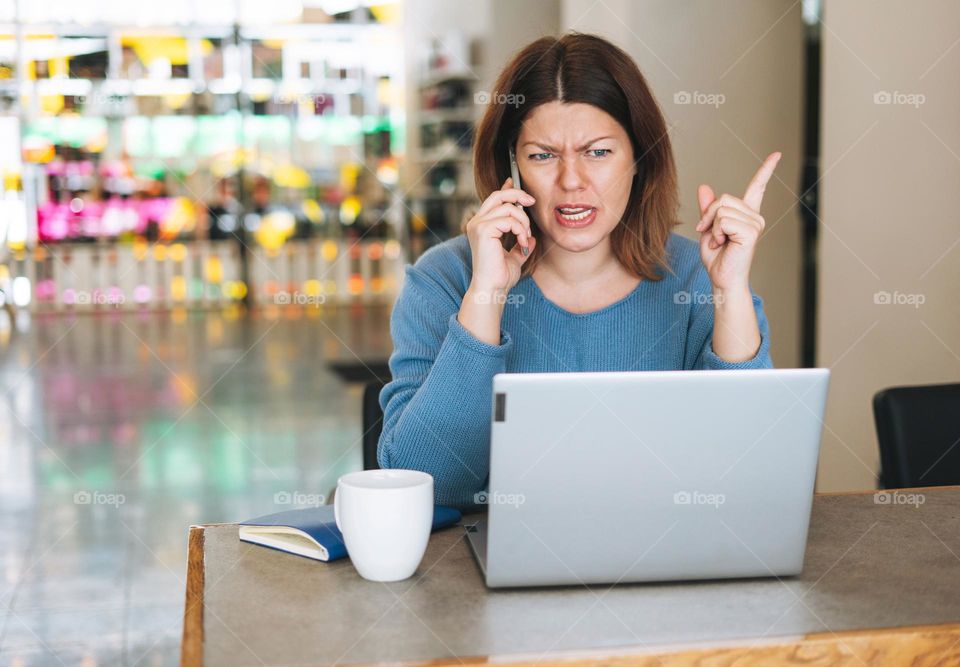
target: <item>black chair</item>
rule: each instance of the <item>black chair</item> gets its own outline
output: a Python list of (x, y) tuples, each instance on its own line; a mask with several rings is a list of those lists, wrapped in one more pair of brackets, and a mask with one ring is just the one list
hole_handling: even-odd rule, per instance
[(872, 402), (881, 458), (881, 485), (886, 489), (925, 486), (960, 485), (960, 384), (937, 385), (888, 388), (877, 393)]
[(385, 359), (368, 360), (331, 361), (327, 364), (329, 369), (345, 383), (365, 383), (369, 381), (390, 377), (389, 361)]
[(377, 447), (382, 428), (383, 414), (379, 404), (379, 394), (386, 383), (381, 381), (373, 381), (365, 385), (363, 394), (362, 417), (363, 439), (363, 470), (370, 470), (379, 469), (377, 458)]

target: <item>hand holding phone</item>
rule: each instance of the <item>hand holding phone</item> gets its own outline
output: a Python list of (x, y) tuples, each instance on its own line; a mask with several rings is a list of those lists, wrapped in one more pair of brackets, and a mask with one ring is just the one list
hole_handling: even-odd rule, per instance
[(520, 278), (522, 266), (536, 247), (536, 238), (532, 235), (530, 219), (524, 209), (537, 203), (534, 197), (515, 186), (511, 178), (519, 178), (515, 157), (511, 152), (511, 169), (515, 176), (506, 179), (500, 188), (491, 192), (483, 202), (476, 213), (464, 227), (471, 247), (473, 273), (470, 288), (475, 294), (484, 295), (493, 293), (506, 294)]

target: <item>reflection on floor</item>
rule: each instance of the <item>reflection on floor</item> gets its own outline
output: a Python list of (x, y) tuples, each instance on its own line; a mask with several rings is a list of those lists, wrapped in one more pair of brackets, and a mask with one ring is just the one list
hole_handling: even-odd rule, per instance
[(360, 384), (346, 384), (327, 368), (327, 362), (385, 359), (390, 349), (388, 308), (376, 307), (240, 312), (188, 312), (62, 316), (21, 321), (12, 336), (8, 325), (0, 329), (0, 646), (0, 665), (23, 667), (37, 665), (178, 665), (183, 602), (187, 528), (192, 523), (233, 521), (318, 502), (333, 489), (338, 476), (361, 467)]

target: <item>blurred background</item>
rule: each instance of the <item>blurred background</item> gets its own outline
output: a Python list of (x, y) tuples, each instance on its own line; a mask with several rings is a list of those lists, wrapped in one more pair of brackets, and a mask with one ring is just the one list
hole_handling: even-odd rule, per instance
[(509, 0), (0, 0), (0, 665), (166, 665), (178, 662), (188, 525), (230, 521), (326, 501), (340, 474), (363, 467), (362, 388), (389, 379), (389, 314), (407, 263), (457, 233), (476, 202), (470, 161), (473, 127), (494, 95), (491, 84), (511, 54), (535, 38), (573, 30), (601, 34), (631, 53), (646, 76), (667, 118), (680, 176), (683, 234), (695, 237), (697, 184), (739, 196), (764, 157), (775, 149), (785, 153), (763, 201), (766, 229), (751, 276), (771, 323), (774, 361), (778, 367), (823, 366), (833, 371), (818, 477), (820, 492), (877, 488), (880, 461), (870, 398), (886, 386), (957, 381), (960, 364), (960, 223), (960, 6), (948, 0)]

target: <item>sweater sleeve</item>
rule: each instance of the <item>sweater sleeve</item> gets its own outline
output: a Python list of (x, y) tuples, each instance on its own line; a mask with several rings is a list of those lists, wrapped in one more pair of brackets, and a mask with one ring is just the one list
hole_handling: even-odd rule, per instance
[(712, 345), (714, 322), (714, 305), (712, 299), (712, 287), (705, 269), (700, 267), (695, 282), (694, 295), (691, 299), (692, 309), (687, 337), (687, 351), (684, 367), (699, 370), (760, 369), (773, 367), (770, 351), (770, 334), (768, 321), (764, 312), (762, 299), (751, 291), (752, 298), (762, 342), (753, 358), (740, 362), (730, 362), (723, 359), (714, 352)]
[(464, 509), (474, 508), (474, 495), (486, 485), (489, 468), (489, 445), (493, 374), (505, 371), (505, 358), (512, 345), (510, 335), (502, 331), (500, 345), (490, 345), (474, 337), (457, 319), (462, 297), (440, 282), (430, 269), (415, 265), (406, 267), (406, 278), (391, 315), (391, 331), (394, 349), (389, 361), (392, 378), (379, 395), (384, 415), (383, 428), (378, 445), (378, 462), (381, 468), (414, 469), (429, 473), (434, 477), (435, 503)]

